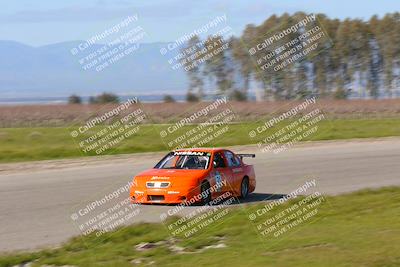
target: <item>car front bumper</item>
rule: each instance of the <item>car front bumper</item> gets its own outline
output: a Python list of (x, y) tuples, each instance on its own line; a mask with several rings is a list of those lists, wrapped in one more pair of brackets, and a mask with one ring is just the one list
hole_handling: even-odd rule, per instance
[(159, 189), (139, 188), (131, 187), (130, 198), (132, 203), (147, 204), (179, 204), (186, 201), (188, 202), (192, 200), (197, 195), (200, 193), (200, 189), (196, 188), (190, 189), (179, 189), (181, 190), (173, 189), (175, 190), (169, 189)]

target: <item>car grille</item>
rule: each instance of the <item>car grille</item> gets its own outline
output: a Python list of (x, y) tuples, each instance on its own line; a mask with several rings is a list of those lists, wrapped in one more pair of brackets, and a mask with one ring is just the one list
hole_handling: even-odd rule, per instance
[(165, 188), (169, 187), (170, 183), (171, 182), (146, 182), (146, 187), (149, 188)]

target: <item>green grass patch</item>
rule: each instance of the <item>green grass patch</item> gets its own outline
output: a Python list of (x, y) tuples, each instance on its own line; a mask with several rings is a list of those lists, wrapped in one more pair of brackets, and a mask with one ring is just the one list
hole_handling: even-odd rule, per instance
[[(299, 225), (278, 237), (262, 237), (256, 230), (253, 223), (249, 221), (248, 215), (263, 207), (266, 203), (248, 204), (243, 207), (233, 206), (231, 211), (222, 223), (212, 224), (200, 234), (193, 237), (176, 241), (176, 245), (184, 248), (187, 253), (181, 254), (171, 251), (171, 244), (165, 243), (144, 251), (137, 251), (134, 246), (142, 242), (156, 242), (170, 239), (167, 228), (160, 224), (139, 224), (126, 227), (105, 235), (101, 242), (93, 235), (75, 238), (67, 242), (60, 248), (29, 253), (10, 254), (0, 256), (0, 266), (5, 267), (32, 261), (34, 266), (48, 265), (105, 266), (133, 266), (132, 261), (140, 259), (141, 263), (136, 266), (145, 266), (151, 262), (156, 266), (232, 266), (292, 266), (323, 267), (330, 266), (341, 267), (357, 266), (373, 267), (383, 266), (392, 267), (400, 265), (400, 221), (397, 217), (400, 213), (400, 188), (385, 188), (377, 190), (365, 190), (355, 193), (331, 197), (326, 197), (326, 202), (319, 207), (319, 211), (312, 220)], [(272, 217), (293, 205), (293, 200), (269, 211), (268, 216)], [(205, 249), (203, 247), (223, 241), (225, 247)]]
[[(96, 155), (95, 150), (87, 153), (82, 152), (77, 141), (71, 137), (71, 131), (77, 128), (65, 127), (57, 128), (0, 128), (0, 162), (12, 162), (66, 158)], [(366, 138), (396, 136), (400, 136), (400, 119), (362, 119), (354, 120), (348, 119), (324, 120), (318, 123), (318, 131), (314, 134), (303, 139), (304, 141), (311, 140), (327, 140), (357, 138)], [(117, 154), (147, 152), (170, 150), (167, 144), (171, 137), (162, 139), (159, 132), (169, 126), (157, 125), (142, 125), (139, 131), (119, 143), (101, 154)], [(254, 140), (249, 137), (249, 131), (263, 125), (259, 122), (247, 122), (249, 123), (230, 124), (227, 132), (219, 136), (208, 143), (204, 144), (206, 146), (222, 146), (241, 145), (257, 143), (259, 138), (264, 138), (278, 129), (270, 129), (262, 133)], [(177, 137), (197, 126), (191, 125), (183, 127), (173, 134)], [(92, 134), (100, 131), (101, 127), (95, 127), (89, 131)], [(90, 134), (87, 134), (79, 140), (89, 137)], [(279, 127), (285, 125), (281, 123)]]

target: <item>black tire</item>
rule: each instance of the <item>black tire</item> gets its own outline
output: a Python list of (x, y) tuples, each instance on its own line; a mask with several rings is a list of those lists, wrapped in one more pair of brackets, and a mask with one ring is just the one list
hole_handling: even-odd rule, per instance
[[(201, 203), (204, 205), (208, 204), (210, 203), (212, 199), (211, 197), (210, 184), (207, 182), (203, 182), (201, 186), (201, 193), (202, 199)], [(204, 191), (204, 195), (207, 197), (203, 197), (203, 193)], [(208, 193), (205, 193), (206, 192)]]
[(241, 183), (240, 194), (240, 198), (243, 199), (244, 199), (248, 196), (249, 192), (249, 179), (246, 177), (244, 177)]

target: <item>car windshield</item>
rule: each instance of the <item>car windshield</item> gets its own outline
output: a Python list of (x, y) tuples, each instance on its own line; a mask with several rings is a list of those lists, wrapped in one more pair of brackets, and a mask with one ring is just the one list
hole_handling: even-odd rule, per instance
[(177, 151), (175, 152), (171, 152), (164, 157), (154, 168), (161, 169), (208, 169), (211, 153), (206, 152), (188, 151)]

